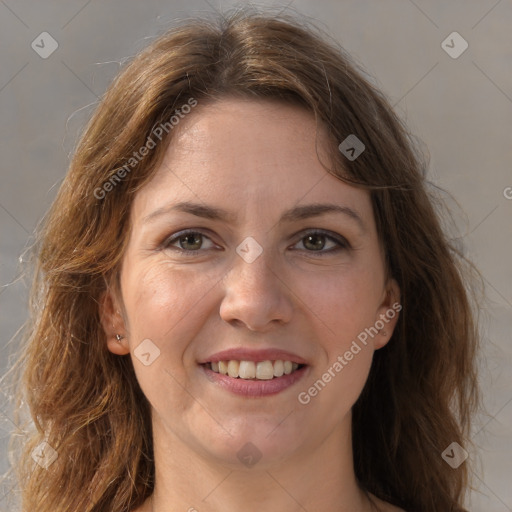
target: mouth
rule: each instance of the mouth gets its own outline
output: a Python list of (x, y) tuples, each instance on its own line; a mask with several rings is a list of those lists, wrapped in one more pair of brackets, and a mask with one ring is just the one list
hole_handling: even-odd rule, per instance
[(199, 364), (209, 381), (214, 384), (235, 394), (250, 397), (259, 397), (276, 394), (288, 388), (303, 378), (309, 369), (308, 365), (290, 361), (276, 360), (255, 361), (237, 360), (213, 361)]
[(226, 361), (210, 362), (205, 363), (202, 365), (216, 373), (218, 373), (233, 378), (237, 378), (247, 380), (271, 380), (282, 377), (284, 375), (289, 375), (306, 366), (306, 365), (290, 361), (277, 360), (273, 361), (269, 360), (261, 361), (233, 360), (224, 360)]

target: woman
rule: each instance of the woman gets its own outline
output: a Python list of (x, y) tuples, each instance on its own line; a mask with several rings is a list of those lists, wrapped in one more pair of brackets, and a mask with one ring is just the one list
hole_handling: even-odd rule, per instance
[(478, 397), (475, 367), (477, 332), (463, 278), (463, 260), (444, 235), (425, 185), (425, 168), (407, 133), (381, 93), (365, 80), (348, 56), (293, 19), (270, 17), (245, 11), (217, 24), (197, 20), (165, 34), (137, 56), (111, 85), (87, 127), (42, 232), (33, 295), (33, 319), (25, 355), (24, 393), (37, 429), (25, 446), (20, 471), (25, 511), (258, 511), (463, 511), (469, 473), (468, 460), (455, 467), (441, 454), (451, 446), (468, 448), (469, 424)]

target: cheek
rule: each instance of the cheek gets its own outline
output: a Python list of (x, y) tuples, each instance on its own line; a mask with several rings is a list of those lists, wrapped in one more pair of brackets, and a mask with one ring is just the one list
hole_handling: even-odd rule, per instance
[[(122, 282), (124, 301), (129, 327), (129, 340), (133, 363), (140, 384), (150, 401), (156, 387), (169, 389), (171, 375), (181, 382), (186, 377), (184, 356), (190, 341), (201, 328), (207, 302), (205, 298), (215, 281), (206, 274), (178, 269), (164, 261), (155, 261), (150, 264), (128, 267)], [(149, 353), (150, 357), (139, 358), (140, 355)]]
[(201, 310), (201, 303), (216, 281), (208, 274), (186, 269), (177, 269), (176, 266), (164, 261), (158, 261), (140, 269), (134, 268), (128, 280), (124, 291), (126, 308), (130, 326), (130, 332), (134, 339), (142, 339), (148, 337), (152, 337), (162, 343), (168, 339), (172, 339), (190, 322), (189, 318), (196, 318)]
[(360, 395), (368, 376), (374, 351), (371, 337), (367, 335), (365, 330), (373, 326), (376, 320), (375, 315), (380, 299), (382, 276), (369, 265), (364, 267), (347, 267), (322, 279), (312, 275), (301, 279), (297, 291), (303, 301), (309, 318), (316, 324), (315, 335), (323, 356), (319, 359), (320, 363), (315, 369), (311, 379), (304, 386), (301, 404), (314, 399), (316, 406), (324, 406), (338, 411), (340, 416), (344, 416)]
[(374, 299), (369, 287), (363, 286), (361, 280), (344, 279), (333, 280), (325, 287), (323, 292), (310, 297), (310, 304), (313, 305), (314, 315), (310, 316), (317, 325), (315, 335), (322, 355), (310, 378), (301, 389), (302, 395), (298, 396), (299, 403), (308, 405), (311, 401), (311, 407), (332, 411), (332, 422), (340, 421), (349, 411), (357, 400), (366, 382), (371, 366), (374, 349), (370, 338), (365, 339), (361, 335), (367, 327), (373, 325), (374, 319), (372, 307)]
[[(126, 272), (122, 278), (124, 303), (129, 323), (129, 340), (132, 359), (138, 381), (145, 395), (155, 410), (159, 410), (164, 403), (170, 405), (175, 412), (183, 411), (187, 406), (188, 395), (182, 392), (182, 385), (188, 388), (186, 364), (190, 363), (184, 355), (190, 342), (202, 328), (203, 321), (206, 317), (207, 295), (217, 280), (209, 274), (190, 270), (179, 269), (165, 261), (155, 261), (140, 268), (126, 266)], [(138, 356), (149, 353), (145, 359)]]
[(376, 320), (376, 313), (382, 293), (382, 277), (375, 267), (363, 264), (359, 265), (352, 265), (339, 269), (339, 271), (322, 274), (304, 273), (297, 280), (294, 287), (298, 296), (300, 296), (303, 306), (310, 316), (322, 329), (328, 340), (325, 344), (328, 351), (341, 350), (364, 329), (374, 324)]

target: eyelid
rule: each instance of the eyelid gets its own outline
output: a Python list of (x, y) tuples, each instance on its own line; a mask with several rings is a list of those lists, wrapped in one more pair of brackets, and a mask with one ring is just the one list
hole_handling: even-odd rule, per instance
[[(299, 239), (294, 245), (300, 242), (306, 237), (310, 235), (322, 235), (326, 238), (336, 243), (338, 247), (324, 251), (325, 250), (315, 251), (309, 251), (304, 249), (304, 251), (310, 254), (316, 254), (320, 255), (336, 253), (342, 250), (346, 250), (351, 249), (351, 245), (345, 237), (336, 233), (318, 228), (308, 228), (293, 235), (294, 238), (301, 235)], [(206, 251), (201, 249), (195, 250), (189, 250), (171, 246), (172, 243), (176, 243), (180, 238), (189, 234), (199, 234), (213, 242), (208, 234), (209, 230), (202, 228), (189, 228), (177, 232), (165, 238), (159, 246), (163, 249), (168, 249), (175, 250), (182, 254), (191, 254), (196, 255)]]

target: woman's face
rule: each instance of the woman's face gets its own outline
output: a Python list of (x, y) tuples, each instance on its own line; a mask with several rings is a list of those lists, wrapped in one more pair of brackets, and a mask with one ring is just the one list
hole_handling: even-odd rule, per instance
[[(270, 464), (316, 448), (335, 430), (350, 426), (350, 411), (366, 381), (374, 352), (389, 340), (398, 315), (391, 305), (399, 299), (395, 281), (386, 282), (382, 251), (379, 245), (369, 193), (345, 184), (326, 172), (319, 161), (315, 147), (315, 122), (312, 115), (296, 107), (264, 101), (227, 99), (197, 108), (175, 128), (175, 136), (163, 162), (152, 180), (136, 194), (131, 213), (131, 234), (121, 270), (122, 328), (126, 338), (121, 344), (109, 339), (109, 348), (118, 354), (130, 350), (138, 381), (152, 407), (153, 428), (166, 433), (185, 448), (217, 462), (238, 464), (252, 451)], [(239, 369), (246, 378), (224, 376), (209, 368), (218, 359), (231, 360), (229, 372)], [(306, 365), (288, 375), (269, 377), (287, 370), (289, 363), (255, 363), (268, 360), (295, 360)], [(328, 161), (323, 133), (318, 134), (318, 151), (323, 163)], [(215, 354), (229, 349), (243, 349), (247, 352), (216, 357)], [(338, 209), (306, 208), (313, 205), (333, 205)], [(289, 354), (263, 353), (259, 350), (285, 351)], [(256, 369), (261, 379), (249, 378)]]

